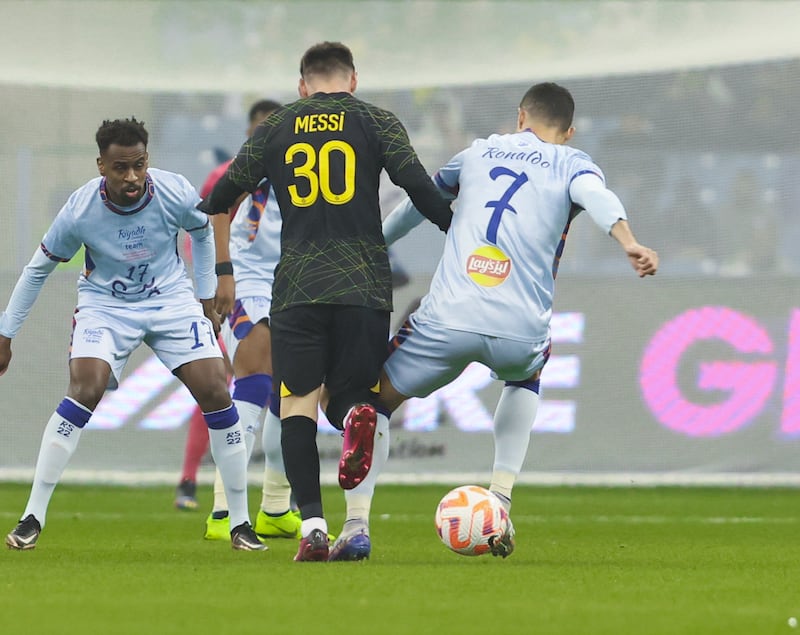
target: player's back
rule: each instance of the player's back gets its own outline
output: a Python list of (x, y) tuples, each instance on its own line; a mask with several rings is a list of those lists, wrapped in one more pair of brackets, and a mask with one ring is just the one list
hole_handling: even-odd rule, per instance
[(380, 232), (378, 196), (379, 175), (384, 166), (380, 136), (382, 128), (378, 118), (385, 112), (346, 93), (318, 93), (290, 104), (283, 113), (283, 121), (275, 126), (268, 140), (269, 146), (282, 152), (271, 152), (267, 158), (266, 169), (284, 216), (286, 238), (325, 239), (332, 237), (349, 237), (365, 234), (364, 221), (371, 221), (370, 229)]
[(253, 147), (264, 144), (263, 166), (279, 204), (283, 223), (281, 233), (281, 261), (276, 271), (273, 309), (280, 310), (294, 305), (311, 303), (359, 305), (391, 310), (391, 273), (382, 234), (378, 192), (380, 172), (384, 167), (397, 173), (404, 148), (397, 148), (398, 156), (391, 155), (392, 129), (400, 124), (392, 114), (360, 100), (348, 93), (318, 93), (288, 105), (267, 118), (255, 133)]
[(545, 338), (551, 313), (555, 274), (570, 222), (576, 213), (569, 196), (569, 184), (579, 173), (594, 172), (602, 179), (602, 173), (586, 154), (571, 147), (543, 142), (530, 131), (475, 140), (471, 147), (460, 153), (436, 175), (438, 183), (457, 195), (452, 225), (446, 239), (444, 252), (431, 285), (431, 290), (420, 306), (420, 317), (457, 329), (528, 341), (536, 341)]

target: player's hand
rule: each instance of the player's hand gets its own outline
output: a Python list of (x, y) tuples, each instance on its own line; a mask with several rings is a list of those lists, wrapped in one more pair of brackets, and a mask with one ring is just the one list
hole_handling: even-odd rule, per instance
[(12, 357), (11, 344), (11, 339), (0, 335), (0, 375), (3, 375), (6, 371), (10, 363)]
[(220, 331), (221, 319), (215, 308), (215, 298), (210, 298), (208, 299), (200, 299), (200, 302), (203, 308), (204, 315), (211, 321), (215, 336), (218, 335)]
[(215, 299), (215, 308), (221, 319), (227, 318), (233, 310), (235, 299), (235, 284), (233, 275), (220, 275), (217, 279), (217, 289)]
[(644, 277), (648, 275), (654, 275), (657, 271), (659, 263), (659, 258), (656, 251), (637, 243), (635, 243), (625, 248), (626, 254), (633, 268), (640, 277)]

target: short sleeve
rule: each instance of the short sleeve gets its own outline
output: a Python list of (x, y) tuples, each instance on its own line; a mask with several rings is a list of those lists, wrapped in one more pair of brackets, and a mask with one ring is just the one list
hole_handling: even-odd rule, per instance
[(579, 176), (586, 174), (593, 174), (597, 176), (603, 185), (606, 185), (606, 180), (604, 174), (597, 164), (593, 162), (590, 156), (583, 152), (578, 151), (573, 156), (569, 165), (569, 183)]
[(177, 175), (180, 180), (182, 196), (182, 204), (184, 211), (182, 218), (181, 227), (187, 231), (192, 231), (204, 227), (208, 222), (208, 218), (206, 214), (197, 209), (197, 205), (200, 203), (201, 199), (195, 188), (186, 178), (181, 175)]
[(56, 262), (68, 262), (82, 246), (82, 239), (78, 236), (75, 219), (74, 208), (78, 193), (74, 193), (60, 210), (41, 242), (41, 249), (48, 258)]
[(459, 180), (465, 154), (469, 150), (463, 150), (450, 159), (447, 164), (438, 170), (434, 176), (434, 181), (447, 200), (452, 200), (458, 196), (459, 190)]

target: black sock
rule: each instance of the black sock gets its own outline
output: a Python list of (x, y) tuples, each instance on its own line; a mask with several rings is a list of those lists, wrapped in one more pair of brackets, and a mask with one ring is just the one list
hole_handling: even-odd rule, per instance
[(303, 416), (293, 416), (281, 420), (282, 433), (281, 437), (282, 451), (287, 478), (291, 486), (303, 519), (323, 516), (319, 477), (320, 473), (319, 456), (316, 440), (317, 424), (311, 418)]

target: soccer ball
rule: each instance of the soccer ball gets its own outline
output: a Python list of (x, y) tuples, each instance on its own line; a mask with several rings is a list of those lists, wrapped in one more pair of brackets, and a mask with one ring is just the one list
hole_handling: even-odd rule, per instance
[(490, 549), (489, 539), (494, 536), (500, 536), (507, 530), (509, 521), (508, 514), (498, 498), (485, 488), (473, 484), (455, 488), (446, 494), (439, 503), (435, 515), (435, 523), (438, 534), (445, 546), (461, 555), (475, 556), (488, 553)]

